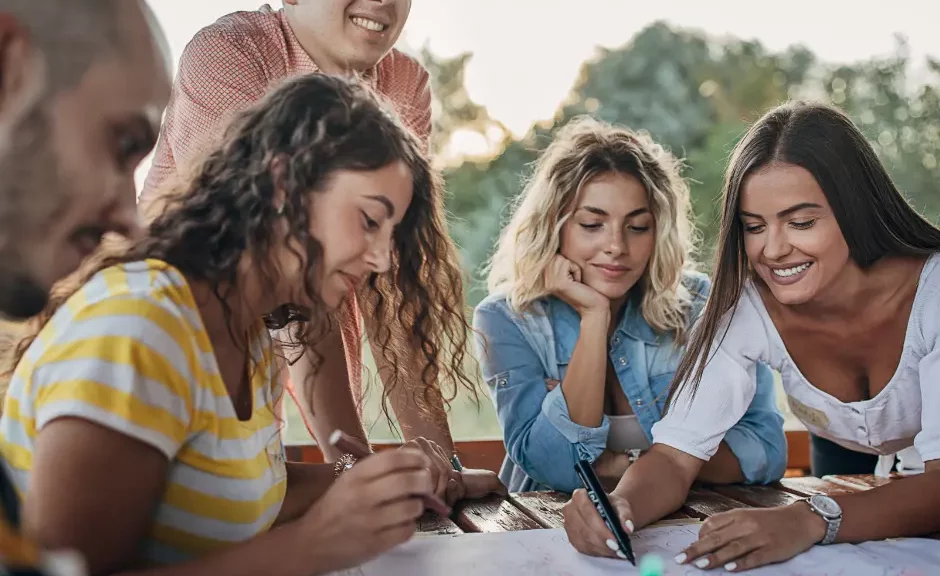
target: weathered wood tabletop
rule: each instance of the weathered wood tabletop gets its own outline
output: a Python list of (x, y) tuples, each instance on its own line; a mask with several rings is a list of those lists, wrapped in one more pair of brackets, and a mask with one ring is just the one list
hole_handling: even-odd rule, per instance
[[(692, 518), (703, 520), (711, 515), (736, 508), (757, 507), (769, 507), (788, 504), (814, 494), (838, 495), (863, 491), (893, 481), (887, 478), (879, 478), (871, 475), (807, 477), (786, 478), (772, 485), (762, 486), (695, 486), (683, 507), (666, 519)], [(568, 495), (556, 492), (513, 493), (507, 498), (495, 497), (459, 503), (450, 518), (444, 518), (431, 513), (422, 518), (419, 524), (419, 531), (443, 534), (453, 534), (467, 532), (496, 532), (563, 527), (561, 508), (569, 499)]]

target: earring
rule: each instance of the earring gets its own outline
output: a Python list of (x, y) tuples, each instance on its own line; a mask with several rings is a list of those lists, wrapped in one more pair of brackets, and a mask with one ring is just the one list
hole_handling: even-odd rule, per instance
[(285, 206), (286, 205), (282, 204), (277, 208), (276, 213), (276, 215), (279, 216), (283, 216), (283, 215), (285, 211)]

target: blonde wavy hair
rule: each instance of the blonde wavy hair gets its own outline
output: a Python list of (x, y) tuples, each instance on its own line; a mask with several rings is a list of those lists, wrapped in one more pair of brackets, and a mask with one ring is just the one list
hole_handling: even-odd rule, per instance
[(648, 267), (637, 286), (642, 292), (641, 312), (646, 322), (659, 333), (674, 333), (678, 341), (685, 338), (690, 294), (681, 282), (684, 271), (694, 269), (693, 254), (698, 240), (692, 219), (688, 185), (681, 175), (682, 163), (644, 132), (637, 132), (588, 117), (577, 117), (557, 132), (553, 141), (534, 164), (534, 172), (514, 205), (511, 219), (501, 234), (487, 269), (487, 282), (490, 293), (505, 294), (511, 308), (518, 313), (525, 311), (534, 301), (547, 295), (544, 272), (560, 247), (561, 228), (574, 212), (578, 196), (583, 186), (596, 177), (610, 173), (629, 175), (639, 180), (648, 192), (651, 211), (655, 219), (655, 247)]

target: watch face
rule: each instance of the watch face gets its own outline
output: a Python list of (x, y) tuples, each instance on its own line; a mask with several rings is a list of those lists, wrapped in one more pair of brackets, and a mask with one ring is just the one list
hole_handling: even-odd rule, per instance
[(824, 516), (835, 517), (841, 515), (841, 509), (834, 499), (827, 496), (820, 495), (816, 495), (811, 498), (812, 503)]

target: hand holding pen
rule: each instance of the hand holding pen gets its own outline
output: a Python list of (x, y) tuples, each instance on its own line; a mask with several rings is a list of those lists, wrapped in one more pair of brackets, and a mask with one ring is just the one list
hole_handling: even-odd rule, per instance
[(569, 541), (579, 552), (595, 556), (615, 557), (628, 560), (635, 564), (635, 560), (628, 535), (633, 533), (632, 511), (628, 502), (615, 493), (605, 494), (589, 462), (580, 462), (576, 470), (585, 487), (574, 492), (571, 499), (563, 508), (564, 524)]
[(427, 469), (430, 463), (422, 452), (410, 449), (390, 450), (372, 454), (359, 443), (346, 444), (339, 434), (336, 445), (342, 450), (361, 458), (339, 474), (329, 488), (294, 526), (280, 529), (300, 531), (292, 537), (303, 550), (310, 564), (325, 572), (337, 571), (358, 565), (409, 540), (417, 529), (417, 520), (428, 508), (448, 516), (451, 510), (433, 493), (434, 487)]

